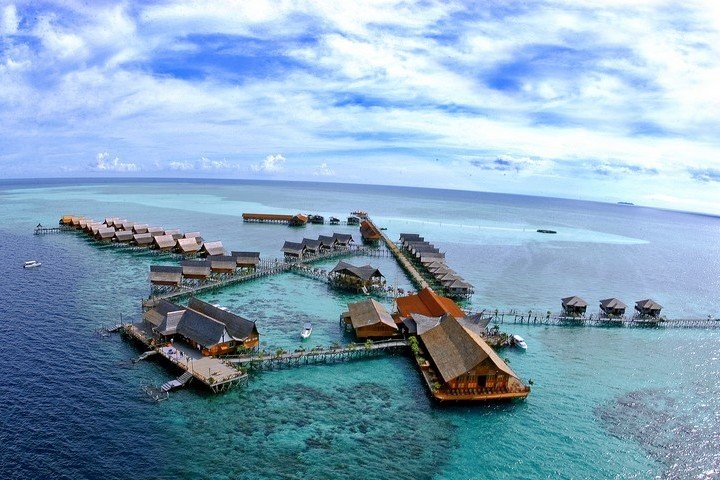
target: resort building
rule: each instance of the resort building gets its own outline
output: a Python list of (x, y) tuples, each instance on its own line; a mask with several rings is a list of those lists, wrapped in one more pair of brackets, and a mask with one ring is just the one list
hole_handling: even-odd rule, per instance
[(335, 241), (335, 246), (341, 248), (346, 248), (350, 246), (354, 241), (350, 234), (346, 234), (334, 233), (332, 237)]
[(152, 285), (161, 286), (180, 286), (182, 281), (183, 266), (150, 265), (150, 281)]
[(385, 338), (397, 336), (399, 332), (398, 327), (390, 314), (385, 307), (373, 299), (368, 299), (360, 302), (354, 303), (348, 305), (348, 312), (343, 313), (342, 317), (346, 327), (352, 327), (358, 339), (381, 338)]
[(410, 233), (401, 233), (400, 236), (400, 244), (405, 248), (407, 243), (412, 241), (417, 242), (421, 242), (425, 239), (418, 234)]
[(191, 279), (198, 279), (200, 280), (209, 278), (212, 272), (211, 267), (211, 260), (188, 260), (181, 262), (183, 277)]
[(235, 258), (237, 268), (239, 268), (244, 270), (255, 271), (260, 261), (260, 252), (252, 252), (232, 251), (231, 256)]
[(210, 260), (211, 268), (212, 273), (234, 273), (237, 267), (236, 258), (232, 256), (219, 255), (215, 256), (210, 256), (206, 258)]
[(183, 238), (186, 239), (194, 239), (200, 246), (203, 242), (203, 239), (200, 234), (199, 232), (189, 232), (184, 234)]
[(199, 350), (206, 356), (214, 356), (233, 353), (239, 349), (247, 349), (256, 348), (259, 343), (259, 336), (255, 323), (244, 318), (195, 298), (191, 298), (187, 307), (180, 306), (162, 299), (157, 306), (144, 314), (143, 320), (157, 336), (159, 341), (175, 340), (182, 341)]
[(176, 246), (177, 242), (175, 238), (171, 235), (158, 235), (153, 237), (153, 248), (163, 251), (169, 251), (173, 250)]
[(282, 247), (282, 251), (286, 260), (291, 261), (301, 260), (303, 258), (305, 251), (305, 247), (302, 243), (286, 241)]
[(104, 241), (111, 241), (114, 237), (115, 233), (115, 229), (112, 227), (105, 227), (98, 229), (94, 236), (97, 240)]
[(183, 238), (183, 233), (179, 230), (181, 229), (167, 229), (164, 231), (164, 235), (170, 235), (176, 240)]
[(143, 247), (149, 247), (153, 242), (153, 238), (151, 234), (147, 233), (139, 233), (133, 235), (133, 240), (130, 242), (135, 245)]
[(373, 287), (381, 286), (384, 281), (384, 276), (378, 269), (369, 265), (359, 266), (355, 266), (341, 260), (330, 272), (329, 277), (332, 284), (358, 291), (367, 291)]
[(131, 231), (119, 230), (117, 230), (114, 235), (113, 240), (117, 242), (124, 243), (125, 243), (129, 242), (133, 240), (133, 235)]
[(125, 230), (129, 231), (133, 231), (133, 227), (135, 224), (135, 222), (129, 221), (127, 220), (121, 223), (121, 225), (122, 229)]
[(178, 252), (183, 254), (188, 255), (196, 254), (201, 249), (201, 244), (197, 243), (196, 238), (190, 237), (192, 238), (186, 238), (178, 239), (176, 249)]
[(525, 386), (514, 372), (476, 332), (466, 327), (452, 315), (446, 315), (438, 324), (417, 335), (426, 362), (421, 365), (421, 371), (432, 394), (437, 400), (475, 401), (509, 399), (526, 397), (530, 391), (529, 387)]
[(562, 298), (562, 309), (565, 316), (577, 317), (581, 317), (585, 315), (586, 311), (588, 305), (586, 301), (581, 298), (577, 296), (572, 296), (570, 297)]
[(148, 228), (150, 227), (146, 224), (133, 224), (132, 229), (133, 233), (138, 234), (148, 233)]
[(608, 317), (622, 317), (625, 313), (627, 306), (623, 302), (616, 298), (608, 298), (610, 299), (600, 300), (600, 307), (601, 313)]
[(439, 296), (431, 289), (427, 287), (418, 293), (402, 297), (396, 299), (397, 312), (396, 319), (398, 321), (411, 316), (411, 314), (416, 313), (431, 317), (440, 317), (446, 314), (449, 314), (456, 318), (462, 318), (466, 315), (455, 302), (448, 298)]
[(635, 309), (638, 313), (638, 317), (650, 317), (655, 318), (659, 317), (662, 307), (661, 305), (651, 299), (647, 299), (636, 302)]
[(162, 227), (148, 227), (147, 233), (150, 233), (153, 237), (157, 236), (164, 235), (164, 228)]
[(331, 236), (321, 235), (318, 237), (318, 241), (320, 244), (320, 251), (329, 251), (335, 248), (336, 244), (335, 238)]
[(221, 241), (212, 241), (210, 242), (204, 242), (200, 250), (200, 254), (206, 256), (213, 256), (224, 255), (226, 253)]
[(373, 243), (379, 241), (381, 237), (380, 231), (376, 228), (374, 224), (366, 220), (363, 220), (360, 225), (360, 233), (363, 240), (365, 242)]
[(316, 240), (305, 238), (304, 237), (301, 243), (305, 248), (305, 254), (316, 255), (320, 253), (321, 245), (319, 240)]

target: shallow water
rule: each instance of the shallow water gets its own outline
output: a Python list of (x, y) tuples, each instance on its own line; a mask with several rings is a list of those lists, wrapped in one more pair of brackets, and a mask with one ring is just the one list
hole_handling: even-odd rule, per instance
[[(57, 182), (0, 185), (0, 230), (4, 246), (0, 288), (5, 294), (0, 329), (4, 344), (0, 366), (0, 468), (3, 478), (323, 478), (714, 478), (720, 458), (716, 448), (720, 421), (719, 359), (720, 331), (505, 326), (528, 341), (528, 352), (501, 351), (521, 377), (534, 380), (533, 392), (526, 402), (502, 405), (439, 407), (430, 401), (412, 364), (402, 356), (329, 366), (315, 366), (253, 376), (248, 387), (215, 397), (193, 387), (172, 394), (170, 402), (150, 403), (140, 388), (145, 384), (158, 385), (176, 374), (156, 361), (129, 363), (140, 351), (116, 336), (99, 336), (95, 329), (139, 312), (140, 299), (148, 294), (147, 271), (156, 257), (99, 246), (74, 233), (33, 237), (32, 228), (39, 222), (53, 226), (61, 214), (75, 212), (98, 217), (117, 215), (169, 227), (201, 231), (207, 240), (220, 239), (228, 249), (260, 250), (265, 257), (279, 256), (283, 241), (338, 231), (357, 234), (356, 228), (321, 226), (292, 229), (282, 225), (242, 224), (242, 211), (303, 211), (345, 217), (350, 210), (365, 208), (395, 239), (402, 230), (421, 233), (447, 251), (448, 263), (477, 286), (469, 307), (557, 310), (560, 297), (577, 293), (590, 302), (616, 295), (628, 303), (650, 296), (663, 304), (669, 317), (719, 315), (720, 220), (712, 217), (564, 200), (382, 187), (236, 182), (115, 182), (81, 185)], [(331, 290), (325, 284), (289, 273), (231, 287), (202, 297), (257, 320), (263, 348), (298, 348), (301, 325), (310, 320), (315, 328), (307, 346), (348, 341), (338, 317), (355, 296)], [(409, 287), (407, 279), (390, 258), (351, 259), (379, 266), (391, 283)], [(43, 261), (42, 268), (25, 271), (20, 267), (27, 258)], [(538, 235), (536, 228), (558, 229), (558, 235)]]

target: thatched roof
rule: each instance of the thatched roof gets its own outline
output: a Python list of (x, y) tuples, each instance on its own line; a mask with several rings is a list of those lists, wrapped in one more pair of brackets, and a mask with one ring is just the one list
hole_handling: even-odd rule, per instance
[(231, 256), (235, 258), (236, 264), (238, 266), (245, 266), (249, 265), (256, 266), (260, 263), (260, 252), (250, 252), (232, 251)]
[(219, 255), (215, 256), (211, 256), (207, 257), (211, 263), (211, 267), (213, 271), (234, 271), (237, 266), (236, 258), (232, 256)]
[(363, 301), (354, 303), (348, 305), (351, 322), (354, 329), (370, 326), (378, 324), (383, 324), (395, 330), (398, 328), (389, 312), (385, 308), (384, 306), (373, 299), (368, 299)]
[(95, 233), (96, 238), (103, 240), (108, 240), (113, 238), (115, 234), (115, 229), (112, 227), (106, 227), (104, 228), (99, 228), (96, 234)]
[(172, 235), (159, 235), (154, 237), (153, 242), (156, 247), (160, 249), (170, 249), (174, 248), (177, 242)]
[(418, 234), (412, 233), (401, 233), (399, 239), (401, 243), (404, 243), (408, 241), (422, 241), (425, 239)]
[(600, 301), (600, 304), (603, 309), (609, 309), (613, 310), (620, 309), (626, 309), (627, 307), (623, 302), (616, 298), (605, 299)]
[(462, 326), (453, 316), (448, 316), (433, 328), (419, 335), (425, 348), (442, 379), (446, 383), (473, 369), (482, 363), (489, 360), (497, 369), (513, 377), (518, 377), (510, 368), (478, 334)]
[(329, 247), (331, 247), (335, 245), (336, 241), (334, 237), (325, 235), (319, 235), (318, 240), (322, 246)]
[(202, 238), (200, 234), (200, 232), (186, 232), (183, 238), (188, 239), (192, 238), (196, 239), (197, 243), (202, 243)]
[(341, 260), (331, 271), (330, 273), (337, 273), (343, 275), (349, 275), (360, 279), (364, 281), (369, 281), (374, 278), (380, 277), (384, 277), (378, 269), (369, 265), (359, 266), (355, 266)]
[(142, 233), (147, 233), (149, 226), (148, 224), (134, 224), (132, 228), (133, 232), (137, 234)]
[(572, 296), (570, 297), (562, 298), (562, 305), (566, 307), (571, 307), (580, 308), (588, 306), (587, 302), (581, 298), (577, 296)]
[(190, 253), (200, 251), (201, 245), (197, 243), (194, 237), (189, 238), (177, 239), (177, 249), (183, 253)]
[(115, 232), (114, 237), (118, 242), (128, 242), (132, 240), (133, 238), (133, 234), (131, 231), (119, 230)]
[(239, 340), (243, 340), (250, 337), (258, 334), (255, 322), (193, 297), (189, 299), (188, 308), (200, 313), (224, 324), (229, 334), (233, 337)]
[(315, 251), (319, 250), (320, 246), (320, 241), (318, 240), (303, 238), (301, 244), (304, 245), (307, 250)]
[(206, 254), (209, 256), (225, 255), (225, 250), (223, 246), (221, 241), (212, 241), (210, 242), (204, 242), (201, 249), (201, 252)]
[(151, 265), (150, 270), (150, 280), (152, 284), (159, 285), (179, 285), (182, 280), (183, 267), (179, 266)]
[(286, 241), (285, 242), (282, 248), (282, 252), (287, 254), (300, 255), (305, 251), (305, 247), (302, 243)]
[(166, 300), (160, 300), (156, 306), (152, 309), (147, 311), (143, 316), (144, 320), (153, 325), (157, 331), (164, 335), (172, 335), (176, 333), (178, 324), (186, 310), (184, 307), (177, 305)]
[(660, 311), (663, 307), (652, 299), (647, 299), (636, 302), (636, 307), (638, 310), (653, 311)]
[(437, 326), (443, 318), (442, 316), (434, 317), (424, 315), (417, 313), (412, 313), (408, 318), (406, 324), (409, 328), (409, 333), (420, 335)]
[(141, 233), (137, 234), (133, 234), (133, 242), (137, 244), (137, 245), (146, 246), (152, 244), (153, 240), (153, 238), (151, 234), (147, 233)]
[(189, 277), (206, 277), (210, 276), (211, 272), (211, 262), (208, 260), (190, 260), (181, 262), (182, 267), (183, 271), (183, 275)]
[(332, 238), (334, 238), (337, 244), (346, 245), (353, 242), (353, 237), (349, 234), (333, 233)]
[(164, 228), (162, 227), (149, 227), (148, 229), (148, 233), (150, 233), (154, 236), (164, 235)]
[(457, 318), (461, 318), (466, 315), (455, 302), (448, 298), (440, 296), (427, 287), (417, 294), (396, 298), (397, 309), (400, 317), (408, 317), (412, 313), (418, 313), (432, 317), (438, 317), (448, 313)]

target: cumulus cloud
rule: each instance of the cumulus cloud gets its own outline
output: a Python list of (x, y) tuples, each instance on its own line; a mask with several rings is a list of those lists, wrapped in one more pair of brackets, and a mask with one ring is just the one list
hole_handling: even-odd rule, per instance
[(553, 161), (547, 159), (524, 157), (520, 157), (504, 154), (492, 159), (474, 159), (470, 161), (470, 164), (483, 170), (508, 171), (514, 171), (518, 173), (522, 171), (532, 171), (535, 173), (548, 170), (554, 165)]
[(173, 161), (168, 163), (168, 167), (170, 170), (181, 171), (190, 171), (195, 169), (195, 165), (191, 162), (187, 161)]
[(167, 164), (167, 169), (174, 171), (181, 171), (212, 172), (229, 171), (234, 170), (238, 170), (242, 167), (237, 163), (231, 162), (224, 159), (222, 160), (212, 160), (208, 157), (202, 156), (198, 161), (190, 161), (186, 160), (180, 161), (172, 161)]
[(11, 35), (17, 33), (20, 19), (19, 19), (16, 6), (11, 4), (4, 7), (0, 12), (0, 35)]
[(335, 174), (334, 170), (333, 170), (329, 167), (327, 163), (323, 163), (312, 173), (316, 176), (334, 176)]
[(276, 173), (280, 172), (284, 170), (284, 166), (286, 159), (282, 154), (272, 154), (266, 156), (264, 160), (260, 163), (251, 165), (251, 169), (253, 172), (264, 173)]
[(123, 162), (117, 157), (111, 160), (108, 152), (102, 152), (97, 154), (95, 164), (91, 165), (91, 168), (97, 171), (106, 172), (137, 172), (141, 170), (135, 163)]
[(638, 175), (638, 174), (651, 175), (655, 175), (659, 174), (659, 170), (654, 167), (650, 167), (634, 164), (628, 164), (620, 162), (596, 162), (591, 165), (591, 171), (598, 175), (607, 176)]
[(699, 181), (704, 182), (720, 182), (720, 169), (706, 168), (702, 169), (690, 169), (688, 170), (692, 178)]

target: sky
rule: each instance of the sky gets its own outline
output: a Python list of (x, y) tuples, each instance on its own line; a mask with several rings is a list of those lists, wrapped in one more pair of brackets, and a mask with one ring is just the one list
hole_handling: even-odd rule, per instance
[(208, 1), (170, 2), (38, 1), (14, 3), (0, 0), (0, 178), (67, 177), (203, 177), (322, 181), (403, 185), (554, 196), (604, 201), (625, 201), (665, 208), (720, 214), (720, 1), (692, 1), (540, 0), (531, 2), (335, 1)]

